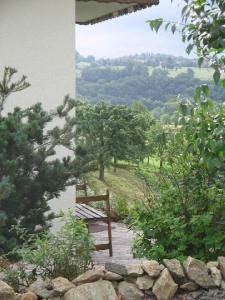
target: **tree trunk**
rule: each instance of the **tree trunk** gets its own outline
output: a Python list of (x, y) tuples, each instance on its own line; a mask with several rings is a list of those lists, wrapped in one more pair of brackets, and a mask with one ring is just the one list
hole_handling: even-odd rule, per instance
[(150, 162), (150, 157), (148, 155), (147, 162), (148, 167)]
[(161, 157), (160, 162), (160, 170), (163, 166), (163, 159)]
[(117, 168), (117, 162), (118, 162), (116, 157), (114, 157), (114, 172), (116, 172)]
[(104, 162), (101, 160), (100, 159), (99, 166), (99, 180), (104, 181), (105, 180), (104, 176), (105, 170)]

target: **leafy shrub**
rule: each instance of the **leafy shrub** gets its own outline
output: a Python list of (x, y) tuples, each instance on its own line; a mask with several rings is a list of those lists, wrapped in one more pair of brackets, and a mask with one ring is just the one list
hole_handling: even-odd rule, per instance
[(23, 257), (24, 260), (37, 266), (40, 271), (40, 275), (43, 277), (47, 277), (51, 278), (61, 276), (71, 279), (86, 271), (90, 267), (91, 259), (91, 253), (94, 249), (94, 245), (86, 227), (83, 221), (75, 219), (71, 212), (67, 217), (65, 223), (59, 231), (55, 234), (49, 233), (43, 236), (35, 236), (33, 244), (31, 246), (23, 247), (19, 252)]
[[(43, 234), (37, 234), (27, 237), (23, 230), (19, 232), (22, 233), (23, 239), (27, 240), (21, 248), (14, 251), (22, 258), (18, 268), (8, 268), (5, 272), (6, 280), (18, 290), (19, 286), (27, 285), (30, 281), (35, 279), (37, 275), (41, 276), (43, 278), (55, 278), (59, 276), (65, 277), (69, 279), (73, 279), (91, 267), (91, 254), (94, 249), (94, 245), (85, 224), (80, 220), (75, 219), (71, 212), (67, 217), (63, 219), (65, 223), (56, 234), (49, 233)], [(27, 272), (26, 264), (33, 266), (31, 271)]]
[(128, 201), (126, 199), (122, 198), (118, 198), (113, 202), (115, 202), (114, 205), (114, 210), (116, 214), (121, 219), (123, 219), (127, 217), (129, 213)]
[[(137, 207), (132, 212), (131, 223), (137, 235), (133, 251), (139, 256), (145, 256), (159, 260), (166, 257), (183, 259), (189, 255), (205, 260), (215, 259), (220, 255), (224, 255), (225, 251), (225, 182), (224, 178), (225, 136), (224, 124), (225, 120), (225, 110), (223, 106), (214, 107), (213, 101), (209, 101), (201, 91), (197, 105), (181, 103), (180, 126), (177, 130), (170, 144), (170, 156), (167, 160), (168, 168), (161, 169), (158, 174), (154, 174), (143, 172), (143, 176), (148, 177), (146, 181), (153, 191), (153, 200)], [(207, 93), (207, 88), (202, 91)]]
[(23, 264), (25, 263), (20, 263), (15, 267), (11, 266), (6, 269), (2, 270), (4, 274), (4, 281), (8, 283), (9, 285), (13, 287), (13, 288), (16, 292), (20, 292), (24, 287), (29, 287), (30, 284), (36, 279), (37, 275), (36, 270), (34, 269), (30, 271), (27, 270), (26, 265)]

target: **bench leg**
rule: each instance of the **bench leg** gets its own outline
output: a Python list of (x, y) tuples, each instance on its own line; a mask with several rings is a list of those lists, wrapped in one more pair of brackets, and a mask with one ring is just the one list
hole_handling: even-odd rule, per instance
[(112, 241), (112, 234), (111, 225), (111, 221), (109, 218), (107, 223), (108, 225), (108, 232), (109, 246), (109, 254), (111, 258), (113, 256)]

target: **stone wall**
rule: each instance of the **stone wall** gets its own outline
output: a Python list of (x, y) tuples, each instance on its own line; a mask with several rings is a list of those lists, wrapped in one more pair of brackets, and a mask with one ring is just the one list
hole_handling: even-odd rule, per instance
[(60, 300), (128, 300), (155, 299), (159, 300), (180, 299), (184, 300), (195, 299), (210, 299), (214, 300), (225, 299), (225, 257), (219, 257), (217, 261), (209, 262), (206, 264), (199, 260), (189, 257), (183, 264), (175, 259), (164, 259), (162, 264), (152, 260), (144, 260), (141, 264), (127, 266), (109, 262), (103, 267), (98, 266), (90, 270), (76, 278), (71, 282), (65, 278), (61, 277), (51, 280), (45, 280), (39, 279), (31, 284), (23, 294), (16, 294), (11, 287), (4, 282), (0, 280), (0, 300), (35, 300), (39, 299)]

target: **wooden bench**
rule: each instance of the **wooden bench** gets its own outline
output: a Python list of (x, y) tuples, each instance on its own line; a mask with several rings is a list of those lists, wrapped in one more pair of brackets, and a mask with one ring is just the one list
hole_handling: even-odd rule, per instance
[[(92, 196), (87, 196), (87, 188), (86, 184), (81, 184), (83, 185), (77, 185), (77, 190), (84, 190), (85, 196), (76, 198), (75, 211), (75, 217), (82, 219), (87, 223), (89, 229), (89, 222), (92, 221), (102, 221), (106, 223), (107, 223), (108, 231), (108, 243), (106, 244), (101, 244), (95, 245), (97, 251), (109, 249), (109, 255), (111, 256), (113, 255), (112, 246), (111, 220), (110, 212), (109, 191), (104, 195)], [(106, 214), (101, 211), (98, 210), (89, 205), (92, 202), (98, 202), (100, 201), (104, 201), (106, 205)]]

